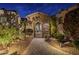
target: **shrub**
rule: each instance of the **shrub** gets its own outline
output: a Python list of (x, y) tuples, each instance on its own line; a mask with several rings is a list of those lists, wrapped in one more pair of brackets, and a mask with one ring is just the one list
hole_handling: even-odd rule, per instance
[(32, 35), (33, 31), (32, 29), (26, 29), (26, 31), (25, 31), (27, 35), (30, 35), (28, 36)]
[(57, 31), (54, 35), (53, 33), (53, 37), (57, 39), (59, 42), (64, 39), (64, 35), (58, 32)]
[(0, 30), (0, 44), (5, 45), (9, 44), (12, 40), (13, 42), (13, 39), (15, 39), (17, 35), (17, 32), (15, 28), (13, 27), (10, 28), (6, 27), (5, 28), (1, 30), (1, 27)]
[(75, 46), (78, 50), (79, 48), (79, 40), (74, 40), (73, 42), (74, 48)]

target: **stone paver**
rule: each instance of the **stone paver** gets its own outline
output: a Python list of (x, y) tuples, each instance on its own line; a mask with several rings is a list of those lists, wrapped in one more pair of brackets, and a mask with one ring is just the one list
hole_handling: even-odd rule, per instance
[(29, 46), (24, 52), (23, 54), (32, 55), (59, 55), (68, 54), (66, 53), (61, 51), (53, 47), (47, 43), (46, 43), (44, 38), (34, 38)]

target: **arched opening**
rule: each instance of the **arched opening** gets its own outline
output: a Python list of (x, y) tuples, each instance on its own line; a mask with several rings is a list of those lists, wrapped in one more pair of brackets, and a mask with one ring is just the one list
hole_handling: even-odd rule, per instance
[(38, 37), (42, 37), (42, 24), (39, 22), (38, 21), (35, 25), (35, 35), (33, 36)]

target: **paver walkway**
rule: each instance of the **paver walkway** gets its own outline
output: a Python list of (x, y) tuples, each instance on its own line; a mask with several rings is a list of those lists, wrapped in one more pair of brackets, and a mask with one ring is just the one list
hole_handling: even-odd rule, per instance
[(61, 55), (68, 54), (60, 50), (53, 47), (46, 42), (45, 43), (45, 39), (43, 38), (34, 38), (31, 42), (27, 49), (25, 50), (23, 54), (32, 55)]

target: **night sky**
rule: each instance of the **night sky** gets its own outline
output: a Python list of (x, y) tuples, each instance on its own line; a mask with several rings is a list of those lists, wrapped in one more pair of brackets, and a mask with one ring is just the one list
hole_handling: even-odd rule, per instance
[(10, 10), (16, 10), (21, 17), (25, 17), (27, 15), (38, 11), (41, 12), (45, 13), (51, 16), (51, 15), (55, 15), (58, 11), (59, 13), (59, 10), (64, 9), (66, 9), (74, 5), (76, 4), (73, 4), (69, 3), (71, 4), (66, 3), (68, 4), (60, 3), (61, 4), (53, 3), (52, 4), (42, 3), (44, 4), (40, 3), (41, 4), (33, 3), (12, 3), (14, 4), (8, 3), (3, 3), (5, 4), (0, 4), (0, 8), (4, 8)]

